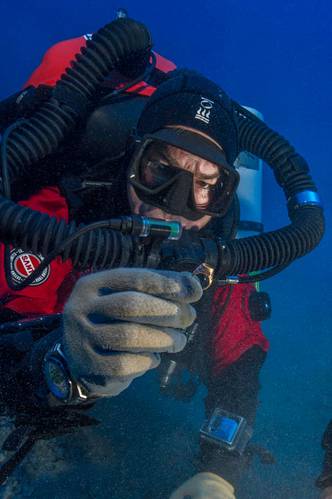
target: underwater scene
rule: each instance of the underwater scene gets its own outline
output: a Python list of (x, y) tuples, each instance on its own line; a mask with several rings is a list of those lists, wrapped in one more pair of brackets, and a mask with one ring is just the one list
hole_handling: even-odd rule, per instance
[(88, 1), (3, 2), (0, 47), (3, 59), (0, 102), (0, 499), (34, 498), (166, 499), (332, 499), (332, 343), (331, 242), (332, 10), (329, 1), (247, 2), (242, 0), (143, 2)]

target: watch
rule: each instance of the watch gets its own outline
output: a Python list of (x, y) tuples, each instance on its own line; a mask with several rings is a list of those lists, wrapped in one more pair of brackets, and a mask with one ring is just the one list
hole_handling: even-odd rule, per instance
[(45, 355), (42, 368), (46, 383), (50, 392), (56, 399), (64, 404), (81, 404), (94, 397), (89, 397), (88, 392), (84, 387), (71, 376), (66, 358), (62, 350), (61, 342), (57, 342)]

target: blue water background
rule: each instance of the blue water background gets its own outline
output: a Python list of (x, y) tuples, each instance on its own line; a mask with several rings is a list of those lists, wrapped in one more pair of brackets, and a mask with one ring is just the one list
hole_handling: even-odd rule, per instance
[[(2, 57), (0, 99), (20, 88), (49, 46), (58, 41), (94, 31), (111, 20), (117, 7), (126, 7), (132, 17), (144, 22), (151, 29), (156, 50), (181, 66), (197, 69), (218, 82), (233, 98), (262, 112), (268, 124), (288, 138), (308, 161), (324, 202), (327, 219), (326, 235), (319, 248), (264, 285), (271, 295), (273, 304), (273, 318), (263, 326), (271, 342), (271, 349), (262, 376), (261, 404), (258, 413), (256, 439), (273, 451), (278, 463), (271, 467), (254, 466), (241, 496), (245, 498), (313, 498), (318, 496), (312, 484), (319, 471), (322, 455), (319, 445), (320, 437), (327, 422), (332, 416), (331, 359), (332, 344), (331, 241), (331, 175), (332, 153), (331, 139), (332, 125), (332, 10), (330, 1), (295, 0), (284, 2), (258, 0), (251, 2), (232, 0), (200, 2), (196, 1), (140, 2), (129, 0), (122, 6), (115, 2), (94, 0), (9, 2), (2, 0), (1, 5), (1, 23), (0, 52)], [(264, 173), (263, 207), (265, 229), (277, 228), (288, 222), (284, 199), (267, 167)], [(147, 395), (139, 380), (135, 391), (148, 403)], [(186, 456), (182, 455), (175, 460), (179, 467)], [(181, 422), (181, 407), (176, 418)]]

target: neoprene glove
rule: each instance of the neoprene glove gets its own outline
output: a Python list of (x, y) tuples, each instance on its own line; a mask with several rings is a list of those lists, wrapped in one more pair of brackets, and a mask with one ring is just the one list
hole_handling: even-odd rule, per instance
[(163, 352), (175, 353), (181, 351), (186, 343), (185, 329), (193, 323), (197, 314), (190, 303), (200, 300), (202, 293), (202, 288), (197, 278), (186, 272), (162, 271), (132, 268), (119, 268), (88, 275), (80, 279), (76, 284), (64, 310), (64, 327), (63, 348), (71, 375), (87, 389), (92, 396), (114, 396), (126, 389), (133, 379), (158, 366), (160, 361), (158, 353)]
[(328, 487), (321, 492), (320, 499), (332, 499), (332, 486), (330, 487)]
[(207, 472), (203, 472), (195, 475), (183, 484), (175, 491), (171, 495), (170, 499), (184, 499), (188, 497), (191, 499), (235, 499), (234, 490), (233, 486), (227, 481), (213, 473)]

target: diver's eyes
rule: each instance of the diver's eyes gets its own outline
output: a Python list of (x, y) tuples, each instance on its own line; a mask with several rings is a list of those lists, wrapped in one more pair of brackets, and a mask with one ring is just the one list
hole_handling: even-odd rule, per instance
[(196, 179), (194, 185), (194, 202), (196, 206), (196, 209), (205, 209), (214, 201), (218, 198), (220, 191), (220, 187), (222, 183), (220, 179), (214, 183), (210, 183), (201, 179)]
[(196, 180), (195, 182), (196, 186), (202, 190), (207, 191), (212, 191), (216, 188), (216, 184), (210, 184), (202, 180)]

